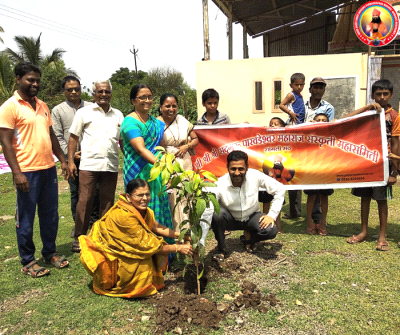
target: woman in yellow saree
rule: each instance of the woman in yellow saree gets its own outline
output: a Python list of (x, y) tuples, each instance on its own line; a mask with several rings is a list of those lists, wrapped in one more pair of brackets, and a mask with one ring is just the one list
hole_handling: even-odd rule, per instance
[(150, 200), (150, 189), (147, 182), (141, 179), (134, 179), (127, 184), (127, 193), (120, 196), (118, 201), (99, 221), (95, 222), (89, 234), (80, 236), (79, 240), (81, 248), (80, 258), (83, 265), (93, 279), (93, 289), (95, 293), (108, 296), (129, 298), (144, 297), (154, 294), (164, 286), (164, 281), (162, 271), (167, 266), (168, 253), (180, 253), (186, 255), (192, 255), (192, 249), (191, 245), (177, 244), (168, 245), (162, 237), (177, 238), (180, 234), (156, 222), (153, 211), (147, 207)]

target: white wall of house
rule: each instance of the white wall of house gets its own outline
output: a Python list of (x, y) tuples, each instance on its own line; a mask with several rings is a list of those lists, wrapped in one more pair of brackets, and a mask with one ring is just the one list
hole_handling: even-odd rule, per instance
[[(290, 77), (293, 73), (300, 72), (306, 76), (306, 85), (302, 93), (304, 100), (308, 100), (309, 94), (309, 82), (315, 77), (322, 77), (328, 79), (327, 94), (330, 98), (333, 105), (337, 104), (338, 111), (337, 116), (350, 112), (353, 108), (362, 107), (366, 101), (366, 92), (368, 55), (359, 53), (351, 54), (335, 54), (303, 56), (270, 57), (266, 58), (218, 61), (205, 61), (197, 63), (197, 90), (198, 112), (199, 118), (205, 110), (202, 104), (201, 96), (204, 89), (215, 88), (220, 94), (219, 111), (229, 115), (233, 123), (247, 122), (259, 125), (268, 125), (270, 119), (275, 116), (287, 119), (287, 115), (279, 110), (275, 105), (274, 92), (274, 81), (282, 81), (282, 100), (290, 90)], [(256, 82), (262, 82), (262, 110), (256, 110)], [(351, 99), (342, 99), (348, 90)], [(330, 86), (335, 89), (336, 94), (329, 94)]]

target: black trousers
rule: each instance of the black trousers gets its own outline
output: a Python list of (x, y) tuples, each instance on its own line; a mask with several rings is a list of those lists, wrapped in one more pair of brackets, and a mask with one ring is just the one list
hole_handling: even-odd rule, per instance
[(275, 238), (278, 231), (275, 224), (272, 228), (271, 225), (266, 228), (262, 229), (260, 227), (259, 220), (261, 216), (265, 215), (264, 213), (258, 212), (253, 213), (248, 220), (243, 222), (235, 220), (229, 211), (225, 208), (221, 206), (219, 215), (214, 213), (212, 220), (211, 227), (213, 230), (216, 239), (218, 243), (218, 250), (221, 252), (225, 252), (226, 247), (225, 242), (225, 230), (233, 231), (240, 230), (244, 230), (249, 232), (251, 236), (250, 241), (252, 244), (257, 242)]

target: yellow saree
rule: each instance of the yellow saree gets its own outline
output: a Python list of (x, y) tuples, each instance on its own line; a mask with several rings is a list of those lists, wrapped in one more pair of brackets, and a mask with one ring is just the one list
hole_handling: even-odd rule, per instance
[(99, 221), (95, 222), (88, 236), (81, 235), (79, 239), (81, 250), (80, 259), (87, 272), (93, 277), (93, 289), (95, 293), (109, 296), (131, 298), (148, 296), (154, 294), (160, 289), (164, 287), (164, 280), (161, 270), (167, 263), (168, 255), (156, 255), (166, 242), (151, 231), (155, 221), (153, 211), (148, 208), (144, 219), (132, 204), (128, 202), (124, 195), (120, 195), (119, 200)]

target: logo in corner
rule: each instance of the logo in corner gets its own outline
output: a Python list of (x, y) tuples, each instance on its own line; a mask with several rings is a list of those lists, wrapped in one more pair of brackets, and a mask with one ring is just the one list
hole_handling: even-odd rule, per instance
[(354, 18), (354, 29), (357, 36), (361, 41), (367, 45), (377, 47), (385, 46), (391, 42), (396, 38), (399, 28), (399, 17), (395, 8), (385, 1), (369, 1), (360, 7), (357, 11)]

